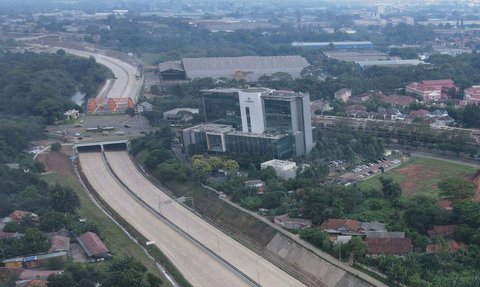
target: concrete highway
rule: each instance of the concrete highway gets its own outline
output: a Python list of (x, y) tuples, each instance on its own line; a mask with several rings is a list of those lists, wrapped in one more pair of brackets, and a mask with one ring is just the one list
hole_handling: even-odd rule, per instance
[[(306, 286), (287, 273), (270, 262), (236, 241), (172, 199), (160, 190), (144, 177), (131, 160), (126, 151), (118, 151), (116, 152), (106, 152), (106, 156), (110, 164), (112, 169), (128, 187), (153, 208), (161, 212), (160, 213), (197, 240), (252, 279), (262, 286), (280, 287), (285, 286)], [(229, 282), (226, 286), (237, 286)]]
[(97, 53), (90, 52), (71, 49), (60, 47), (51, 47), (50, 50), (55, 50), (53, 52), (59, 49), (64, 49), (67, 53), (81, 57), (88, 58), (92, 56), (96, 59), (96, 62), (105, 66), (113, 72), (115, 79), (113, 80), (109, 80), (97, 96), (101, 97), (122, 98), (132, 98), (133, 102), (137, 103), (139, 92), (142, 87), (143, 82), (143, 78), (136, 79), (135, 75), (137, 71), (137, 67), (131, 65), (118, 59), (110, 57)]
[(80, 153), (79, 158), (82, 169), (90, 183), (106, 203), (119, 214), (134, 228), (149, 240), (153, 240), (158, 247), (172, 262), (193, 286), (210, 287), (239, 286), (251, 286), (253, 285), (227, 267), (218, 259), (211, 255), (207, 254), (204, 250), (168, 225), (157, 215), (150, 211), (131, 195), (128, 192), (113, 176), (104, 162), (101, 153)]

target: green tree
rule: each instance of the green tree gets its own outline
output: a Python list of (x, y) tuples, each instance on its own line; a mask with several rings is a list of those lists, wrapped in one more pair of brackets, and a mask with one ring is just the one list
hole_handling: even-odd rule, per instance
[(239, 169), (239, 165), (237, 161), (230, 159), (228, 160), (227, 160), (223, 163), (223, 167), (229, 174), (233, 174), (237, 172)]
[(438, 184), (439, 189), (441, 190), (441, 194), (447, 197), (453, 198), (456, 200), (462, 200), (473, 196), (475, 192), (475, 185), (469, 180), (465, 178), (451, 177), (440, 180)]
[(255, 164), (251, 163), (250, 163), (248, 167), (248, 178), (253, 179), (255, 179), (259, 177), (259, 172), (256, 167)]
[(25, 231), (25, 235), (19, 240), (23, 246), (23, 254), (33, 254), (47, 251), (50, 246), (50, 244), (45, 234), (36, 228), (30, 228)]
[(80, 200), (78, 196), (74, 190), (69, 187), (66, 187), (59, 184), (54, 184), (56, 185), (50, 187), (49, 190), (52, 202), (52, 206), (56, 211), (74, 213), (76, 209), (80, 207)]
[(51, 144), (51, 151), (56, 152), (60, 151), (62, 147), (60, 143), (56, 142), (58, 143), (55, 143)]
[(206, 159), (202, 156), (195, 156), (193, 157), (192, 158), (192, 167), (193, 171), (197, 178), (201, 181), (205, 181), (209, 173), (212, 172), (213, 168), (212, 167)]
[(209, 157), (208, 159), (208, 163), (212, 166), (213, 170), (217, 170), (222, 168), (223, 164), (223, 162), (221, 158), (217, 157)]
[(392, 179), (391, 178), (379, 177), (379, 180), (382, 186), (382, 191), (385, 196), (391, 198), (398, 198), (401, 194), (401, 189), (399, 184)]
[(125, 114), (129, 115), (130, 117), (134, 117), (135, 115), (135, 109), (131, 107), (129, 107), (125, 110)]
[(353, 254), (355, 258), (359, 258), (364, 257), (366, 253), (368, 248), (367, 243), (360, 237), (354, 237), (345, 245), (345, 249), (347, 253), (353, 253)]

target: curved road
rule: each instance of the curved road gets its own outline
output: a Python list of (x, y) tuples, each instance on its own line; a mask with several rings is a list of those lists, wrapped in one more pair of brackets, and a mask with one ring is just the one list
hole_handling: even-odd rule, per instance
[[(306, 286), (284, 271), (227, 235), (178, 203), (174, 201), (144, 177), (131, 160), (127, 152), (105, 152), (106, 156), (114, 173), (121, 178), (124, 183), (143, 200), (190, 235), (228, 262), (261, 285), (275, 287)], [(234, 284), (227, 284), (226, 286), (234, 286)]]
[(113, 176), (104, 162), (101, 153), (80, 153), (79, 158), (83, 172), (97, 192), (108, 204), (112, 208), (126, 220), (130, 225), (147, 238), (153, 241), (180, 271), (193, 286), (210, 287), (239, 286), (252, 286), (233, 272), (218, 260), (207, 254), (198, 246), (173, 229), (131, 196), (128, 192)]
[(133, 102), (137, 103), (139, 93), (143, 83), (143, 78), (136, 79), (135, 75), (138, 68), (131, 65), (118, 59), (106, 56), (101, 54), (59, 47), (53, 47), (54, 50), (62, 49), (66, 51), (67, 53), (81, 57), (88, 58), (93, 56), (99, 64), (106, 66), (114, 74), (115, 80), (106, 83), (109, 87), (103, 89), (99, 94), (100, 96), (112, 98), (132, 98)]

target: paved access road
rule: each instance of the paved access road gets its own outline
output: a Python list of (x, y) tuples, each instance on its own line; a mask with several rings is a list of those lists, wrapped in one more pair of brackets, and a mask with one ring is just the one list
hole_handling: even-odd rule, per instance
[(155, 243), (180, 271), (193, 286), (210, 287), (241, 286), (251, 286), (230, 269), (216, 259), (206, 253), (195, 244), (163, 222), (158, 216), (151, 212), (131, 196), (114, 178), (106, 166), (100, 153), (81, 153), (79, 156), (81, 166), (85, 175), (91, 184), (108, 205), (124, 218), (128, 223), (148, 239), (155, 241)]
[[(126, 151), (119, 151), (115, 152), (106, 152), (106, 156), (113, 170), (129, 188), (152, 207), (159, 211), (167, 218), (204, 245), (261, 285), (262, 286), (281, 287), (306, 286), (292, 276), (230, 237), (178, 203), (174, 201), (155, 186), (150, 181), (144, 177), (131, 160)], [(237, 286), (227, 281), (223, 286)]]
[(132, 98), (133, 102), (136, 103), (139, 92), (142, 86), (142, 79), (136, 79), (135, 75), (137, 70), (137, 68), (123, 61), (110, 57), (101, 54), (64, 48), (54, 48), (57, 49), (64, 49), (67, 53), (82, 57), (88, 58), (92, 56), (96, 59), (97, 63), (104, 65), (111, 70), (115, 77), (115, 79), (110, 81), (98, 95), (102, 97), (121, 98)]

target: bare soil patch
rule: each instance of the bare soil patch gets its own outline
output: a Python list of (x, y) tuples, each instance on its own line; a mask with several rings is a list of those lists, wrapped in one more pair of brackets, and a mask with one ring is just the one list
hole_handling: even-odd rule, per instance
[(412, 192), (417, 190), (421, 182), (434, 178), (438, 178), (442, 173), (433, 170), (421, 165), (412, 164), (408, 166), (397, 169), (395, 172), (405, 176), (405, 180), (400, 183), (402, 189), (408, 192)]
[(69, 155), (62, 151), (58, 152), (49, 152), (41, 154), (37, 156), (37, 160), (44, 164), (47, 171), (51, 171), (63, 176), (73, 176), (74, 172), (72, 164), (70, 159), (70, 155)]

